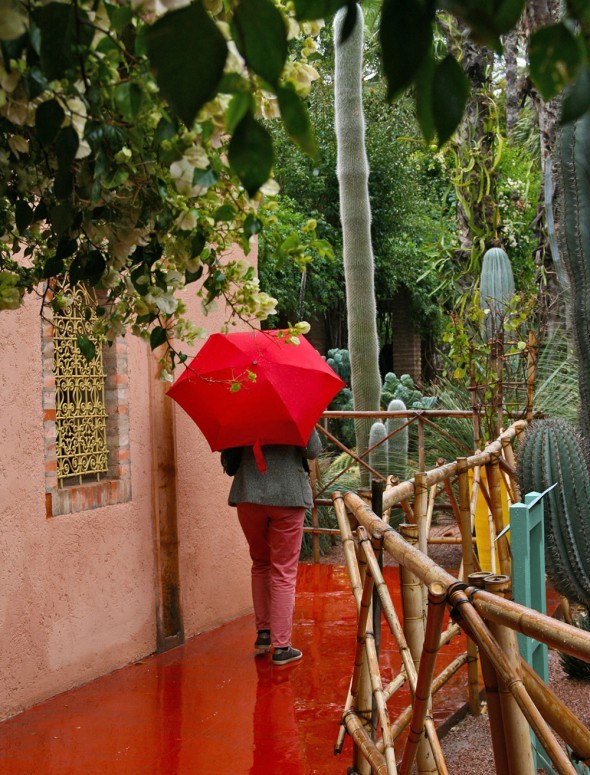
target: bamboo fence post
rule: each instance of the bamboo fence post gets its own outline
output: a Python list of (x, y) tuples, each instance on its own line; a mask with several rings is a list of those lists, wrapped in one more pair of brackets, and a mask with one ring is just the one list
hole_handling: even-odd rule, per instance
[[(516, 470), (516, 460), (514, 450), (510, 440), (505, 439), (502, 443), (503, 455), (513, 472)], [(518, 482), (514, 475), (510, 474), (509, 480), (512, 503), (516, 503), (521, 501), (521, 494)]]
[[(499, 687), (499, 694), (504, 732), (504, 736), (510, 775), (534, 775), (535, 771), (532, 752), (531, 737), (528, 723), (511, 692), (507, 686), (500, 682)], [(509, 628), (493, 623), (489, 623), (489, 628), (516, 674), (522, 679), (522, 674), (520, 668), (520, 656), (515, 632)], [(487, 591), (502, 597), (510, 597), (510, 577), (491, 574), (484, 579), (484, 586)]]
[(350, 710), (343, 715), (343, 722), (347, 730), (351, 736), (355, 745), (362, 753), (364, 759), (376, 775), (389, 775), (385, 758), (378, 749), (354, 711)]
[(590, 767), (590, 732), (575, 715), (554, 693), (551, 689), (525, 661), (521, 659), (521, 666), (525, 687), (542, 714), (549, 724), (557, 733), (571, 748), (575, 757)]
[[(426, 515), (426, 529), (425, 531), (426, 535), (427, 547), (431, 528), (435, 501), (438, 489), (438, 485), (434, 484), (430, 488), (428, 496), (428, 503)], [(445, 479), (445, 484), (447, 481)]]
[(427, 530), (428, 494), (427, 474), (423, 472), (415, 474), (414, 481), (414, 502), (413, 507), (415, 520), (418, 527), (418, 547), (421, 552), (427, 555), (427, 541), (428, 537)]
[[(457, 671), (467, 663), (467, 654), (463, 653), (458, 656), (437, 675), (433, 681), (431, 693), (434, 695), (455, 675)], [(399, 715), (396, 720), (391, 726), (391, 735), (394, 743), (411, 721), (412, 715), (413, 705), (408, 705)], [(380, 748), (380, 742), (377, 747)]]
[[(495, 532), (497, 537), (503, 529), (503, 516), (501, 490), (501, 477), (497, 455), (493, 455), (490, 463), (486, 464), (486, 468), (491, 506), (491, 510)], [(511, 562), (510, 553), (507, 535), (505, 533), (500, 539), (496, 541), (501, 574), (511, 576)], [(492, 542), (491, 553), (493, 558), (495, 549), (494, 542)]]
[[(510, 690), (533, 730), (560, 775), (575, 775), (575, 770), (565, 752), (560, 746), (551, 730), (524, 687), (523, 681), (512, 667), (505, 655), (470, 601), (466, 593), (461, 587), (456, 585), (454, 589), (450, 589), (449, 594), (451, 602), (454, 606), (460, 606), (460, 614), (470, 632), (472, 637), (476, 638), (480, 647), (480, 654), (485, 653), (492, 663), (496, 670), (499, 678)], [(503, 773), (511, 771), (507, 768), (498, 770)]]
[[(487, 652), (479, 650), (479, 657), (485, 690), (495, 764), (497, 773), (509, 773), (509, 765), (503, 726), (501, 705), (499, 694), (498, 677)], [(483, 587), (484, 579), (489, 573), (482, 571), (473, 573), (469, 577), (469, 583), (476, 587)], [(475, 644), (478, 642), (470, 635), (469, 640)], [(458, 616), (461, 616), (464, 606), (460, 607)]]
[[(467, 461), (465, 457), (457, 459), (459, 498), (459, 523), (462, 541), (463, 573), (463, 579), (467, 580), (474, 572), (471, 513), (470, 508), (469, 485)], [(478, 659), (477, 645), (469, 638), (467, 642), (468, 666), (468, 693), (470, 710), (473, 715), (479, 715), (481, 711), (479, 694)]]
[[(363, 579), (363, 587), (357, 622), (356, 650), (350, 691), (351, 695), (351, 708), (359, 718), (368, 735), (372, 740), (372, 688), (368, 660), (365, 648), (367, 629), (367, 624), (371, 615), (371, 605), (373, 590), (373, 579), (371, 575), (365, 572)], [(353, 768), (361, 775), (370, 775), (370, 765), (367, 759), (361, 755), (362, 751), (355, 745), (353, 749)], [(358, 529), (362, 531), (366, 534), (363, 528)], [(364, 564), (366, 572), (366, 561)]]
[(433, 582), (430, 586), (428, 592), (428, 613), (425, 632), (424, 644), (421, 656), (413, 704), (412, 717), (409, 734), (404, 750), (400, 770), (400, 775), (410, 775), (420, 742), (424, 737), (424, 723), (432, 702), (431, 691), (434, 668), (439, 646), (445, 608), (446, 588), (439, 582)]
[(342, 496), (339, 492), (335, 492), (332, 497), (335, 512), (341, 535), (345, 560), (351, 584), (353, 594), (358, 608), (360, 604), (362, 592), (362, 584), (353, 535), (347, 515), (344, 501)]
[[(417, 671), (405, 638), (404, 631), (399, 621), (380, 567), (370, 544), (365, 542), (361, 544), (366, 552), (366, 560), (381, 602), (383, 614), (396, 640), (405, 673), (397, 676), (384, 690), (384, 697), (386, 701), (408, 680), (413, 697), (417, 681)], [(427, 736), (438, 771), (442, 775), (446, 774), (446, 766), (434, 723), (431, 718), (427, 718), (425, 723)], [(439, 648), (450, 640), (453, 634), (458, 634), (448, 629), (440, 639)], [(381, 542), (384, 534), (377, 530), (372, 533), (380, 533)]]
[[(409, 569), (400, 563), (400, 572), (401, 584), (404, 634), (414, 663), (414, 675), (417, 675), (421, 655), (424, 643), (424, 606), (423, 589), (420, 579)], [(431, 747), (424, 738), (419, 744), (417, 755), (417, 770), (420, 775), (424, 775), (437, 772)], [(403, 537), (412, 545), (418, 542), (419, 525), (402, 524), (399, 529)], [(415, 682), (410, 681), (413, 700), (415, 696)], [(427, 490), (423, 488), (423, 492), (427, 494)]]
[(425, 470), (425, 451), (424, 428), (424, 423), (420, 414), (417, 415), (418, 435), (418, 458), (419, 456), (418, 464), (420, 472)]

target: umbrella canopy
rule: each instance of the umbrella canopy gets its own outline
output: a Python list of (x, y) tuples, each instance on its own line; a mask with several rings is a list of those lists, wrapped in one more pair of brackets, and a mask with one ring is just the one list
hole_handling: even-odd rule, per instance
[(318, 419), (330, 401), (345, 384), (307, 340), (299, 336), (299, 344), (290, 343), (288, 332), (276, 331), (253, 331), (225, 334), (212, 334), (197, 355), (166, 393), (188, 413), (203, 433), (213, 451), (238, 446), (254, 446), (256, 451), (265, 444), (284, 444), (305, 446)]

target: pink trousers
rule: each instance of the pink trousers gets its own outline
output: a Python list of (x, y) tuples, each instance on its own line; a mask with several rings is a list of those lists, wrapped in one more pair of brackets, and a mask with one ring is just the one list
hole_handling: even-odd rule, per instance
[(252, 582), (252, 593), (257, 630), (270, 630), (272, 645), (276, 647), (290, 646), (294, 606), (297, 570), (302, 538), (305, 508), (269, 506), (249, 503), (238, 503), (237, 508), (238, 517), (248, 543), (252, 564), (251, 576)]

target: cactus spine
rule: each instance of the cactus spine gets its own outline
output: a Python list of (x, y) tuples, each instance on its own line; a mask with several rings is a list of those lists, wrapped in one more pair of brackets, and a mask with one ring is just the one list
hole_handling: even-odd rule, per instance
[[(388, 439), (388, 474), (397, 476), (401, 479), (405, 479), (407, 467), (409, 430), (407, 424), (402, 429)], [(407, 418), (388, 418), (386, 422), (386, 428), (388, 436), (402, 426), (407, 422)], [(387, 411), (398, 411), (407, 409), (403, 400), (393, 399), (388, 404)]]
[(557, 167), (562, 196), (560, 206), (560, 227), (559, 231), (561, 255), (569, 280), (569, 294), (570, 316), (578, 359), (580, 396), (581, 400), (580, 429), (586, 443), (590, 442), (590, 345), (590, 307), (588, 303), (590, 296), (590, 177), (588, 173), (588, 161), (590, 157), (590, 114), (586, 113), (581, 118), (562, 127), (558, 144), (559, 160)]
[(386, 427), (380, 420), (371, 425), (369, 436), (369, 447), (379, 444), (376, 448), (371, 450), (369, 454), (369, 465), (385, 478), (388, 474), (388, 441), (384, 441), (387, 435), (387, 431)]
[(586, 607), (590, 607), (590, 479), (583, 441), (572, 426), (562, 420), (542, 420), (532, 424), (519, 445), (518, 466), (519, 479), (522, 492), (542, 492), (557, 482), (558, 486), (545, 497), (546, 564), (547, 572), (560, 594)]
[[(368, 187), (369, 170), (365, 146), (365, 131), (362, 100), (363, 13), (357, 4), (357, 16), (354, 28), (346, 41), (340, 42), (347, 11), (343, 8), (336, 14), (334, 23), (335, 59), (335, 124), (337, 139), (337, 172), (340, 189), (340, 209), (343, 237), (343, 253), (347, 306), (348, 338), (351, 369), (351, 384), (355, 410), (379, 410), (381, 382), (378, 366), (378, 336), (376, 322), (376, 304), (374, 286), (374, 264), (370, 231), (371, 218)], [(356, 420), (355, 428), (358, 455), (366, 451), (371, 425), (371, 420)], [(368, 484), (368, 477), (362, 468), (361, 483)]]
[(484, 340), (487, 341), (502, 330), (503, 317), (507, 307), (515, 292), (515, 286), (510, 259), (504, 250), (496, 247), (488, 250), (483, 258), (480, 280), (480, 304), (482, 309), (489, 309), (489, 314), (484, 318), (483, 333)]

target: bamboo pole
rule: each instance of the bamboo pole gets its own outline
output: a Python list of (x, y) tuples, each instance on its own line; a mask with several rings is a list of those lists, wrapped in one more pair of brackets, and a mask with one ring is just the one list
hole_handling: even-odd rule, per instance
[(438, 487), (437, 485), (433, 485), (429, 490), (427, 511), (426, 516), (426, 530), (427, 546), (430, 541), (429, 538), (432, 522), (435, 501), (437, 493)]
[(376, 775), (389, 775), (385, 758), (376, 746), (359, 719), (353, 711), (349, 710), (343, 715), (343, 722), (354, 742)]
[(552, 648), (590, 662), (590, 633), (552, 618), (514, 602), (497, 598), (484, 590), (476, 590), (471, 595), (473, 604), (479, 614), (488, 620), (500, 623), (546, 644)]
[[(492, 662), (485, 651), (479, 650), (479, 659), (485, 690), (494, 759), (497, 773), (509, 773), (509, 767), (508, 756), (505, 742), (498, 682), (498, 677)], [(490, 574), (486, 572), (475, 572), (469, 576), (469, 582), (477, 587), (483, 587), (484, 579)], [(469, 627), (461, 620), (465, 627), (470, 641), (477, 647), (477, 640)], [(456, 614), (460, 619), (463, 606)]]
[(382, 734), (383, 751), (386, 760), (388, 775), (396, 775), (397, 771), (393, 741), (391, 735), (389, 717), (380, 674), (376, 645), (373, 636), (367, 631), (365, 641), (366, 652), (373, 693), (377, 709), (377, 714), (380, 723)]
[[(478, 465), (484, 465), (491, 461), (492, 457), (500, 453), (504, 439), (511, 440), (526, 427), (526, 422), (522, 420), (517, 420), (494, 441), (489, 444), (482, 452), (478, 452), (471, 456), (467, 457), (468, 467), (472, 468)], [(385, 495), (383, 509), (387, 509), (403, 500), (411, 499), (414, 493), (414, 480), (410, 479), (395, 486)], [(427, 471), (427, 482), (428, 486), (444, 481), (447, 477), (456, 475), (456, 461)]]
[[(373, 707), (372, 709), (373, 697), (369, 665), (365, 646), (368, 622), (372, 620), (372, 602), (374, 585), (372, 576), (367, 571), (367, 564), (364, 553), (360, 548), (360, 543), (357, 547), (357, 559), (359, 567), (360, 576), (363, 582), (363, 588), (357, 623), (357, 644), (352, 682), (351, 681), (352, 707), (359, 717), (369, 736), (373, 739), (374, 733), (372, 723)], [(358, 775), (370, 775), (371, 769), (369, 761), (361, 756), (362, 752), (356, 745), (353, 750), (353, 766)], [(364, 529), (361, 527), (357, 529), (357, 535), (361, 533)]]
[(423, 472), (415, 474), (414, 502), (413, 507), (416, 524), (418, 525), (418, 548), (425, 554), (427, 554), (427, 522), (428, 500), (428, 487), (426, 483), (427, 475)]
[(400, 769), (400, 775), (409, 775), (413, 765), (420, 743), (424, 736), (424, 724), (431, 705), (431, 689), (435, 663), (439, 645), (445, 609), (446, 589), (440, 582), (435, 582), (429, 586), (428, 595), (428, 613), (426, 625), (424, 643), (421, 656), (414, 699), (409, 735), (405, 746)]
[[(424, 600), (420, 579), (407, 567), (400, 565), (400, 571), (403, 617), (403, 628), (405, 636), (412, 658), (414, 670), (408, 671), (413, 701), (415, 699), (416, 679), (424, 642), (425, 631), (424, 620)], [(419, 743), (417, 755), (417, 770), (420, 775), (424, 775), (436, 772), (433, 754), (427, 740), (423, 739)], [(412, 525), (402, 524), (399, 529), (410, 544), (415, 543), (419, 540), (419, 525)]]
[[(499, 683), (499, 692), (505, 743), (509, 768), (509, 775), (534, 775), (535, 771), (532, 752), (531, 739), (528, 723), (517, 703), (515, 698), (506, 685)], [(493, 622), (489, 624), (490, 631), (500, 646), (512, 668), (521, 680), (520, 659), (516, 633), (509, 628)], [(484, 579), (485, 589), (493, 594), (508, 598), (510, 594), (510, 577), (491, 574)]]
[[(467, 663), (467, 653), (463, 653), (456, 657), (434, 680), (432, 686), (432, 695), (434, 695), (455, 675), (457, 671)], [(394, 723), (391, 726), (391, 733), (394, 743), (405, 729), (412, 719), (412, 715), (413, 705), (408, 705), (398, 716)]]
[(417, 421), (418, 427), (418, 454), (419, 458), (418, 463), (420, 471), (424, 471), (425, 467), (425, 452), (424, 429), (424, 424), (421, 416), (419, 414)]
[[(460, 606), (460, 614), (471, 632), (471, 637), (476, 639), (480, 648), (480, 654), (485, 653), (494, 666), (500, 679), (509, 688), (532, 728), (560, 775), (575, 775), (575, 771), (570, 761), (526, 691), (522, 680), (514, 670), (467, 596), (462, 588), (456, 587), (448, 592), (453, 605)], [(510, 772), (508, 770), (500, 770), (500, 772)]]
[[(383, 614), (390, 629), (396, 640), (401, 658), (404, 673), (400, 673), (384, 690), (384, 697), (386, 701), (408, 680), (413, 697), (417, 681), (417, 671), (401, 625), (377, 560), (370, 543), (363, 541), (362, 546), (366, 554), (367, 567), (373, 577), (375, 586), (381, 603)], [(432, 753), (439, 773), (446, 773), (444, 758), (434, 723), (431, 718), (426, 718), (426, 732)], [(449, 627), (440, 639), (439, 648), (446, 643), (458, 632), (457, 628)]]
[[(509, 441), (505, 440), (502, 445), (503, 453), (505, 459), (509, 465), (513, 472), (516, 470), (516, 461), (513, 447)], [(521, 493), (517, 478), (513, 473), (509, 473), (509, 481), (512, 503), (516, 503), (521, 501)]]
[(333, 500), (334, 508), (341, 534), (345, 561), (348, 572), (353, 594), (357, 605), (357, 610), (359, 608), (362, 594), (362, 585), (356, 553), (353, 535), (347, 515), (344, 501), (342, 495), (338, 492), (333, 493)]
[[(411, 569), (404, 565), (400, 565), (400, 581), (403, 618), (403, 627), (405, 638), (411, 654), (416, 676), (424, 639), (424, 613), (421, 580)], [(400, 524), (400, 534), (412, 547), (419, 541), (419, 529), (417, 525)], [(415, 683), (412, 687), (412, 697), (414, 693)]]
[[(462, 555), (463, 579), (467, 580), (474, 572), (472, 527), (470, 506), (469, 485), (467, 462), (465, 458), (458, 458), (459, 518), (458, 520), (461, 532), (462, 544)], [(481, 711), (479, 695), (478, 660), (477, 645), (469, 638), (467, 642), (468, 666), (468, 694), (470, 710), (473, 715), (479, 715)]]
[[(496, 536), (499, 536), (504, 527), (501, 490), (501, 476), (497, 456), (494, 455), (490, 463), (486, 464), (486, 469), (491, 505), (491, 512)], [(510, 552), (507, 535), (503, 534), (496, 542), (500, 567), (500, 572), (504, 575), (511, 576), (511, 563)], [(494, 555), (494, 543), (492, 540), (491, 549), (492, 558)]]
[(526, 662), (522, 659), (521, 666), (525, 687), (542, 714), (549, 724), (570, 747), (575, 758), (590, 766), (590, 732), (575, 715), (555, 694), (551, 689)]

